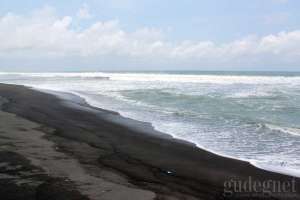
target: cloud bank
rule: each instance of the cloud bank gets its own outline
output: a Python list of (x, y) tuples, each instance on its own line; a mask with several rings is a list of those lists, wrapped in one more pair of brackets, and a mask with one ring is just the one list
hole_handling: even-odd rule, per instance
[[(12, 63), (20, 65), (16, 60), (26, 60), (28, 65), (36, 63), (35, 61), (39, 60), (39, 66), (43, 60), (47, 61), (51, 60), (51, 65), (61, 65), (58, 62), (70, 59), (80, 63), (84, 60), (84, 64), (92, 65), (101, 68), (109, 69), (110, 65), (118, 66), (119, 68), (124, 70), (129, 69), (133, 66), (138, 69), (169, 69), (173, 67), (176, 69), (225, 69), (229, 67), (233, 69), (240, 69), (252, 67), (263, 70), (263, 66), (272, 66), (285, 67), (293, 69), (300, 69), (300, 34), (300, 30), (288, 32), (283, 31), (279, 33), (267, 35), (262, 37), (255, 36), (251, 36), (224, 43), (219, 44), (212, 41), (169, 41), (163, 31), (158, 29), (146, 27), (130, 32), (123, 29), (118, 20), (102, 21), (98, 21), (83, 29), (80, 29), (73, 24), (73, 17), (69, 16), (58, 16), (53, 8), (47, 7), (42, 9), (23, 16), (12, 13), (8, 13), (0, 18), (0, 58), (6, 62), (0, 63), (0, 69), (5, 65)], [(83, 19), (90, 18), (90, 14), (86, 5), (76, 14)]]

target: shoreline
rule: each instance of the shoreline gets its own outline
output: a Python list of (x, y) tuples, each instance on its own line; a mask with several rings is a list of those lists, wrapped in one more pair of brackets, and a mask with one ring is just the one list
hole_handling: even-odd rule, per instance
[[(225, 197), (222, 195), (224, 182), (234, 178), (241, 180), (246, 180), (249, 176), (261, 181), (268, 180), (278, 180), (282, 181), (292, 179), (296, 181), (297, 185), (300, 185), (299, 178), (271, 172), (254, 167), (250, 163), (217, 155), (208, 151), (201, 149), (192, 143), (183, 141), (172, 137), (166, 134), (162, 135), (152, 127), (149, 123), (141, 122), (123, 117), (117, 113), (98, 108), (93, 107), (87, 104), (71, 98), (63, 100), (53, 95), (35, 90), (22, 86), (8, 85), (0, 84), (0, 96), (7, 98), (9, 102), (5, 104), (4, 111), (12, 113), (29, 120), (56, 129), (55, 135), (66, 140), (74, 141), (86, 144), (96, 149), (101, 150), (97, 158), (93, 160), (93, 166), (102, 168), (111, 169), (113, 172), (124, 175), (134, 187), (148, 190), (153, 192), (162, 199), (174, 198), (177, 199), (220, 199)], [(68, 142), (64, 141), (61, 145), (63, 149), (68, 150), (69, 146)], [(300, 194), (300, 188), (296, 188), (295, 199), (299, 198)], [(80, 160), (81, 152), (77, 152), (76, 159)], [(286, 199), (281, 197), (277, 197), (274, 199)]]
[(184, 142), (189, 143), (192, 145), (194, 145), (200, 149), (214, 154), (218, 156), (250, 163), (252, 165), (260, 169), (269, 171), (270, 172), (279, 173), (283, 175), (292, 176), (299, 178), (300, 178), (300, 171), (296, 171), (292, 169), (282, 169), (278, 167), (274, 166), (271, 166), (267, 165), (263, 166), (259, 164), (256, 164), (256, 161), (253, 161), (236, 157), (216, 152), (212, 150), (206, 148), (194, 142), (187, 140), (184, 138), (178, 137), (175, 135), (160, 131), (157, 127), (150, 122), (142, 121), (137, 119), (131, 118), (117, 111), (110, 110), (105, 108), (102, 108), (97, 106), (92, 103), (93, 100), (89, 100), (88, 97), (85, 96), (75, 92), (64, 92), (52, 90), (48, 90), (36, 88), (31, 88), (38, 91), (44, 92), (58, 96), (58, 97), (67, 100), (71, 100), (67, 98), (73, 98), (69, 96), (74, 96), (73, 100), (77, 99), (78, 102), (81, 98), (81, 103), (85, 104), (96, 109), (102, 109), (108, 112), (116, 113), (118, 115), (122, 118), (126, 120), (132, 120), (139, 123), (146, 124), (146, 126), (150, 125), (153, 129), (152, 133), (150, 134), (160, 134), (162, 138), (163, 137), (170, 137), (174, 139), (183, 141)]

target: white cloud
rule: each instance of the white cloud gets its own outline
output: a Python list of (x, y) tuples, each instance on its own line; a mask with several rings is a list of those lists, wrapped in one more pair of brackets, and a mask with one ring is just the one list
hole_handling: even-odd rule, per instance
[(81, 8), (79, 9), (77, 13), (77, 17), (80, 19), (88, 19), (92, 18), (92, 15), (90, 13), (89, 8), (87, 4), (83, 4)]
[(248, 66), (255, 65), (259, 66), (268, 65), (296, 66), (300, 64), (300, 30), (296, 30), (291, 32), (281, 32), (276, 34), (259, 37), (252, 36), (229, 42), (220, 44), (210, 41), (192, 41), (172, 42), (168, 41), (162, 31), (158, 29), (145, 27), (135, 31), (129, 32), (122, 29), (118, 21), (114, 20), (101, 22), (99, 21), (82, 30), (74, 30), (72, 27), (72, 16), (57, 17), (51, 9), (47, 8), (43, 10), (26, 16), (19, 16), (11, 13), (4, 16), (0, 17), (0, 58), (8, 59), (13, 57), (15, 59), (24, 58), (41, 59), (74, 57), (91, 60), (96, 63), (104, 59), (110, 59), (115, 62), (125, 65), (128, 60), (138, 60), (148, 64), (159, 66), (168, 63), (184, 66), (191, 63), (195, 66)]

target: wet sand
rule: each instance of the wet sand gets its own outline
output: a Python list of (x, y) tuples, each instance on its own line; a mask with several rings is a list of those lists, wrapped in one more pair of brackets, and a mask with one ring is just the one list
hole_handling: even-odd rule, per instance
[[(48, 195), (74, 195), (70, 198), (62, 197), (49, 199), (143, 199), (300, 199), (300, 182), (299, 178), (279, 174), (259, 169), (246, 162), (219, 156), (201, 149), (190, 143), (181, 140), (175, 139), (168, 135), (155, 131), (150, 124), (124, 118), (117, 113), (89, 106), (81, 98), (68, 94), (59, 94), (60, 97), (21, 86), (7, 85), (0, 84), (0, 93), (2, 105), (2, 110), (0, 114), (0, 140), (1, 144), (0, 153), (1, 185), (11, 182), (11, 190), (16, 191), (21, 187), (30, 188), (32, 198), (26, 199), (41, 199)], [(258, 193), (257, 197), (242, 196), (243, 193), (236, 193), (232, 196), (224, 196), (224, 184), (232, 179), (246, 182), (250, 178), (262, 182), (269, 180), (295, 183), (295, 191), (286, 193), (272, 193), (268, 196)], [(17, 178), (10, 177), (9, 170), (11, 166), (21, 168), (25, 165), (25, 174), (30, 171), (30, 178), (34, 180), (32, 186), (23, 175), (23, 171), (17, 171)], [(6, 192), (1, 189), (0, 196), (17, 194), (10, 191)], [(40, 188), (51, 188), (46, 190), (41, 195)], [(20, 193), (28, 191), (24, 188)], [(227, 189), (233, 190), (233, 185)], [(9, 199), (23, 199), (17, 197)], [(40, 197), (36, 195), (39, 191)]]

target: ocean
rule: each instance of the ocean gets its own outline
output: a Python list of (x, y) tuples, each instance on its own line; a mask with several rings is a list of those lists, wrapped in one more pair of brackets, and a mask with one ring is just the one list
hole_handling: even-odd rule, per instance
[(98, 72), (56, 73), (0, 73), (0, 82), (30, 86), (35, 88), (74, 93), (82, 97), (91, 105), (119, 112), (123, 116), (151, 123), (158, 130), (169, 134), (175, 137), (192, 142), (200, 147), (221, 155), (248, 161), (259, 167), (273, 171), (300, 176), (300, 73), (290, 72), (174, 72)]

